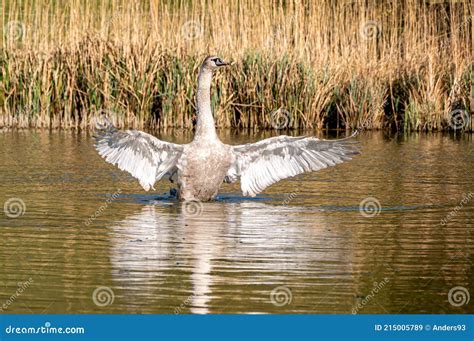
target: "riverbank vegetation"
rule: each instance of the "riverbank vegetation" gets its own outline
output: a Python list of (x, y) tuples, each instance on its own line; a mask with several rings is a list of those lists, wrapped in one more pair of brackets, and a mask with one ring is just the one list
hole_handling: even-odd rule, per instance
[(93, 128), (97, 115), (106, 112), (119, 127), (152, 128), (191, 128), (194, 120), (194, 103), (197, 69), (205, 55), (214, 54), (235, 61), (235, 65), (216, 74), (212, 97), (217, 125), (221, 128), (230, 127), (256, 129), (279, 128), (382, 129), (427, 131), (454, 130), (472, 131), (471, 115), (474, 105), (473, 40), (473, 0), (392, 0), (250, 1), (177, 1), (77, 0), (63, 1), (43, 0), (1, 1), (2, 5), (0, 68), (0, 127)]

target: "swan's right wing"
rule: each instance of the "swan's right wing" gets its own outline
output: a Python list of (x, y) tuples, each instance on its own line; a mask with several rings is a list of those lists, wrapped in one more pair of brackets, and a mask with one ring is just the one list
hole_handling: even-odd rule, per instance
[(234, 160), (226, 176), (226, 182), (235, 182), (240, 178), (243, 195), (255, 196), (269, 186), (283, 179), (295, 176), (301, 173), (315, 171), (339, 164), (350, 159), (359, 153), (356, 142), (349, 138), (338, 140), (320, 140), (314, 137), (290, 137), (284, 135), (270, 138), (254, 143), (244, 145), (232, 146)]
[(108, 162), (129, 173), (134, 177), (138, 179), (141, 186), (147, 191), (154, 186), (155, 182), (159, 180), (166, 174), (172, 174), (176, 171), (177, 163), (183, 151), (183, 146), (162, 141), (151, 135), (140, 131), (132, 130), (121, 131), (110, 125), (97, 130), (95, 136), (95, 147), (99, 154)]

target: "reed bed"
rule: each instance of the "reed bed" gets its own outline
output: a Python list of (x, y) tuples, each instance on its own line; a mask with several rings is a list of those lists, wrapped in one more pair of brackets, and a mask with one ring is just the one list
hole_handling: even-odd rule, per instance
[(64, 1), (42, 0), (2, 0), (0, 69), (0, 127), (93, 128), (99, 114), (106, 112), (119, 127), (152, 128), (191, 128), (195, 118), (194, 96), (198, 68), (205, 55), (214, 54), (236, 61), (234, 66), (216, 74), (212, 97), (217, 126), (254, 129), (275, 128), (275, 120), (280, 123), (282, 112), (284, 124), (276, 128), (328, 129), (389, 129), (426, 131), (450, 129), (472, 131), (471, 116), (474, 109), (473, 32), (473, 0), (396, 0), (241, 1), (176, 1), (76, 0)]

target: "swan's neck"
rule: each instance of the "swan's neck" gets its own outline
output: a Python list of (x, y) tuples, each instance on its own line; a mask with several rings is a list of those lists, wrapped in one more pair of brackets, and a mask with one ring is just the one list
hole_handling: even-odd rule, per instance
[(201, 69), (199, 75), (198, 79), (197, 102), (197, 121), (195, 139), (213, 139), (217, 137), (211, 107), (210, 91), (212, 78), (212, 71)]

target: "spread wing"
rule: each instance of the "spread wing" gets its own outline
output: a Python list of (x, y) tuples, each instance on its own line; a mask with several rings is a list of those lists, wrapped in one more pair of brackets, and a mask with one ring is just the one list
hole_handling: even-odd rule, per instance
[(126, 171), (139, 180), (141, 186), (147, 191), (152, 188), (155, 182), (159, 180), (166, 174), (171, 174), (175, 172), (179, 158), (183, 151), (183, 146), (162, 141), (151, 135), (140, 131), (133, 130), (119, 131), (110, 124), (106, 126), (101, 126), (94, 136), (96, 141), (95, 147), (99, 154), (108, 162), (119, 167), (122, 170)]
[(349, 138), (340, 140), (320, 140), (314, 137), (299, 137), (279, 136), (270, 138), (251, 144), (233, 146), (234, 160), (226, 176), (226, 181), (235, 182), (240, 178), (243, 195), (255, 196), (269, 186), (283, 179), (295, 176), (302, 173), (320, 170), (349, 160), (355, 155), (359, 154), (357, 143)]

